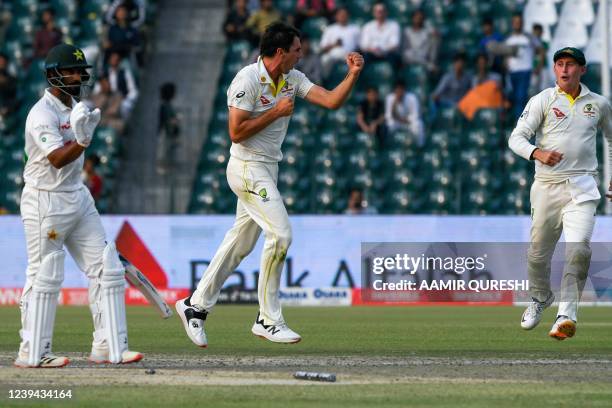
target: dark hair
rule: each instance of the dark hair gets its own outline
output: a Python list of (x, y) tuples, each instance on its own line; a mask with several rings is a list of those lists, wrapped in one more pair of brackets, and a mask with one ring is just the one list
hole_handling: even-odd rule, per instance
[(522, 19), (523, 19), (523, 16), (521, 12), (515, 12), (514, 14), (513, 12), (512, 18), (519, 17)]
[(466, 61), (466, 54), (463, 52), (457, 52), (453, 57), (453, 62), (459, 61), (460, 60), (464, 62)]
[(295, 37), (300, 37), (300, 31), (292, 26), (282, 22), (276, 22), (267, 26), (261, 38), (260, 47), (260, 55), (263, 57), (270, 57), (274, 56), (278, 48), (288, 51), (293, 43)]
[(482, 25), (493, 25), (493, 19), (489, 16), (487, 16), (483, 18), (481, 22)]
[(94, 154), (91, 154), (87, 156), (86, 160), (90, 160), (94, 166), (95, 167), (99, 165), (100, 163), (100, 159), (98, 155)]
[(543, 31), (543, 27), (542, 24), (538, 23), (534, 23), (532, 27), (533, 30), (538, 30)]
[(394, 84), (394, 88), (400, 87), (404, 87), (402, 88), (406, 89), (406, 82), (404, 80), (400, 79), (397, 79)]
[(56, 12), (54, 8), (50, 7), (45, 7), (47, 8), (43, 8), (41, 12), (41, 17), (44, 13), (48, 13), (52, 15), (51, 16), (55, 17), (56, 16)]
[(174, 83), (170, 82), (165, 82), (160, 88), (160, 93), (161, 99), (165, 101), (169, 101), (173, 99), (175, 95), (176, 91), (176, 86)]
[(411, 14), (411, 17), (413, 17), (417, 14), (419, 14), (423, 15), (424, 18), (425, 16), (425, 14), (424, 10), (423, 10), (419, 8), (415, 9)]

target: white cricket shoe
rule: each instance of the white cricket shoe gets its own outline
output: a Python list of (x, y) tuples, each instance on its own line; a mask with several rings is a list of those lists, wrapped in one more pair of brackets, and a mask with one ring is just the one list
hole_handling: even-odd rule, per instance
[(289, 328), (286, 323), (284, 323), (277, 325), (265, 325), (263, 320), (258, 313), (256, 320), (252, 328), (252, 333), (257, 336), (277, 343), (297, 343), (301, 340), (301, 336)]
[(15, 360), (14, 365), (15, 367), (24, 368), (60, 368), (66, 366), (69, 362), (69, 358), (62, 356), (56, 356), (50, 353), (47, 353), (41, 357), (40, 364), (36, 366), (32, 366), (28, 364), (27, 360), (27, 356), (20, 356)]
[(554, 294), (551, 294), (548, 299), (543, 302), (540, 302), (534, 298), (532, 298), (532, 301), (524, 312), (521, 319), (521, 327), (526, 330), (530, 330), (534, 328), (538, 325), (541, 320), (543, 311), (553, 303), (554, 299)]
[(204, 329), (204, 322), (207, 316), (207, 312), (199, 310), (190, 304), (190, 295), (186, 298), (178, 300), (175, 304), (175, 308), (183, 323), (186, 333), (193, 343), (202, 348), (207, 348), (207, 338)]
[(576, 331), (576, 322), (563, 315), (559, 315), (561, 316), (557, 316), (556, 320), (551, 329), (549, 333), (549, 336), (558, 340), (562, 340), (573, 337)]
[[(92, 351), (88, 359), (91, 362), (97, 364), (110, 364), (109, 355), (109, 349), (98, 349), (92, 348)], [(140, 352), (125, 350), (127, 351), (122, 352), (122, 360), (119, 364), (125, 364), (134, 363), (139, 361), (143, 359), (144, 355)]]

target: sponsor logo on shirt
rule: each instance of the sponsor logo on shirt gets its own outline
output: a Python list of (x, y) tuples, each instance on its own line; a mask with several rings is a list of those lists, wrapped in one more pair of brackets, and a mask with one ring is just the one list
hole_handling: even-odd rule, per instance
[(260, 100), (262, 104), (263, 105), (267, 105), (271, 103), (271, 101), (266, 98), (266, 97), (262, 95), (260, 98)]
[(288, 83), (284, 83), (286, 84), (282, 87), (281, 92), (282, 94), (286, 94), (294, 91), (294, 88)]
[(61, 124), (60, 126), (60, 130), (67, 130), (71, 128), (71, 126), (69, 122), (68, 122), (64, 124)]
[(567, 116), (559, 109), (555, 107), (554, 109), (553, 107), (553, 111), (555, 115), (558, 119), (561, 119)]
[(237, 95), (236, 93), (236, 98), (241, 98), (245, 95), (245, 91), (240, 91)]

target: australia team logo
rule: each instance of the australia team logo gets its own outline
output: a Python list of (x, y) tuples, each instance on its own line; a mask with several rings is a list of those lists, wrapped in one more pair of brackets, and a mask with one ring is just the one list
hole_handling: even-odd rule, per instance
[(595, 117), (596, 113), (596, 112), (592, 104), (589, 103), (585, 105), (583, 109), (583, 114), (588, 117), (591, 118)]

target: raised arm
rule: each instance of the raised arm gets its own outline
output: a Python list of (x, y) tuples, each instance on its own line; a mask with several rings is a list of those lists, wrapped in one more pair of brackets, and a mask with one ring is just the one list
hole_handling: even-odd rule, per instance
[(312, 86), (305, 99), (311, 103), (330, 109), (338, 109), (345, 102), (354, 86), (364, 65), (364, 61), (363, 56), (356, 52), (352, 52), (347, 55), (346, 60), (349, 70), (347, 76), (331, 91), (317, 85)]

